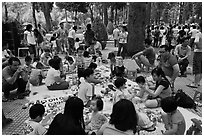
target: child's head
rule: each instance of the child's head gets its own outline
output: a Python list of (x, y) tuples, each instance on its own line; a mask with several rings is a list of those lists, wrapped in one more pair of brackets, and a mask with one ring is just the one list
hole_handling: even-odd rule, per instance
[(35, 104), (32, 106), (31, 107), (29, 111), (29, 115), (31, 119), (37, 121), (35, 122), (40, 122), (41, 121), (43, 116), (45, 112), (45, 109), (43, 105), (41, 104)]
[(83, 74), (85, 79), (89, 79), (91, 75), (92, 77), (94, 73), (94, 71), (92, 69), (88, 68), (84, 70), (84, 74)]
[(178, 107), (177, 102), (174, 97), (167, 97), (161, 100), (161, 107), (163, 111), (167, 113), (171, 113), (175, 111), (176, 109), (177, 111), (177, 105)]
[(77, 42), (81, 41), (80, 40), (78, 37), (74, 40)]
[(65, 58), (71, 65), (74, 61), (73, 58), (69, 56), (65, 56)]
[(117, 56), (116, 59), (116, 66), (123, 66), (123, 58), (121, 56)]
[(32, 61), (32, 60), (31, 56), (27, 56), (26, 55), (25, 60), (26, 65), (30, 65)]
[(84, 50), (82, 46), (80, 46), (77, 50), (77, 55), (79, 56), (83, 56), (83, 54)]
[(95, 70), (97, 68), (97, 64), (92, 62), (91, 62), (88, 68), (93, 69), (91, 70)]
[(84, 51), (83, 56), (87, 58), (89, 57), (90, 53), (88, 51)]
[(111, 62), (115, 62), (116, 60), (115, 61), (115, 56), (114, 52), (110, 52), (108, 55), (108, 60), (109, 58)]
[(144, 85), (145, 83), (145, 78), (142, 76), (138, 76), (136, 79), (136, 83), (139, 84)]
[(125, 87), (125, 84), (127, 80), (121, 77), (118, 77), (114, 82), (114, 84), (116, 87), (117, 88)]
[(103, 104), (104, 106), (103, 101), (101, 98), (102, 97), (97, 96), (95, 97), (91, 100), (91, 102), (90, 109), (96, 112), (96, 111), (100, 111), (103, 110)]

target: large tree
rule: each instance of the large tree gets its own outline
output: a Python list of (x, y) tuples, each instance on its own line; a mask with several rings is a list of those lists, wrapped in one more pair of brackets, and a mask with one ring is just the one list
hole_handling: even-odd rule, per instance
[(132, 56), (134, 54), (144, 49), (143, 40), (144, 42), (145, 34), (145, 26), (146, 8), (146, 3), (144, 2), (134, 2), (130, 3), (130, 8), (128, 26), (128, 41), (127, 50), (129, 54), (128, 55)]

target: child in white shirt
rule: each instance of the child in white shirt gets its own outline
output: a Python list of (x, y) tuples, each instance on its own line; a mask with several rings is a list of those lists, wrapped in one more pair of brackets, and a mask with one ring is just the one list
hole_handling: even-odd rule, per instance
[(24, 125), (23, 132), (25, 135), (42, 135), (46, 134), (47, 130), (39, 123), (43, 120), (42, 119), (45, 112), (45, 109), (43, 105), (41, 104), (35, 104), (30, 108), (29, 113), (30, 119), (25, 121)]

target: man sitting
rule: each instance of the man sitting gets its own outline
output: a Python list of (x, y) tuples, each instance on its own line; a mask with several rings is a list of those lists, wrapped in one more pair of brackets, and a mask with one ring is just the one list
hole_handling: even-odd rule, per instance
[(8, 59), (9, 66), (6, 66), (2, 71), (2, 90), (4, 93), (4, 97), (2, 101), (5, 102), (9, 100), (10, 91), (11, 91), (17, 88), (17, 94), (18, 94), (17, 98), (22, 99), (28, 94), (25, 92), (27, 81), (28, 83), (28, 72), (18, 65), (20, 65), (21, 64), (19, 59), (15, 57), (12, 57)]
[(149, 70), (149, 67), (153, 67), (154, 66), (155, 58), (155, 54), (156, 56), (155, 51), (155, 50), (151, 45), (152, 41), (149, 39), (145, 39), (144, 44), (145, 42), (145, 49), (143, 51), (139, 52), (132, 56), (134, 57), (131, 58), (136, 59), (136, 61), (139, 67), (141, 68), (141, 64), (145, 64), (143, 65), (146, 66)]

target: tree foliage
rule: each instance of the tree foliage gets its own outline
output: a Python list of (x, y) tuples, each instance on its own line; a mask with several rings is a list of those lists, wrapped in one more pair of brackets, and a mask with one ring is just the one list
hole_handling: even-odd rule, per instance
[(89, 10), (87, 10), (88, 4), (85, 2), (58, 2), (54, 3), (57, 4), (55, 5), (62, 9), (64, 9), (70, 11), (75, 11), (85, 13)]

